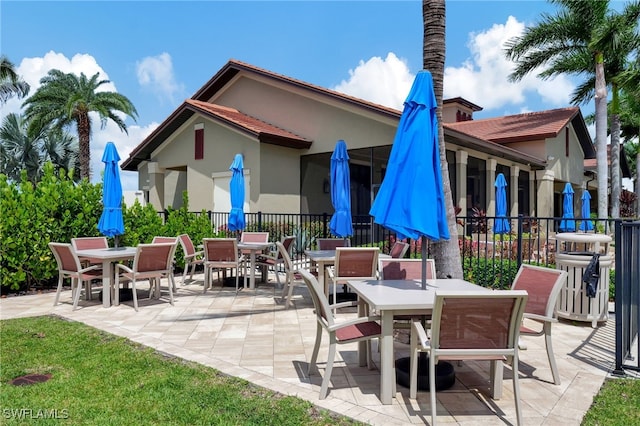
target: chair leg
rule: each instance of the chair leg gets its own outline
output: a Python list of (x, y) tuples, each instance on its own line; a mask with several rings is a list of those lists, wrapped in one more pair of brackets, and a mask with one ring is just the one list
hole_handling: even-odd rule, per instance
[(320, 392), (320, 399), (325, 399), (327, 395), (328, 391), (328, 386), (331, 379), (331, 375), (337, 346), (334, 338), (331, 338), (331, 343), (330, 343), (328, 356), (325, 374), (322, 381)]
[(175, 289), (175, 283), (174, 278), (172, 273), (169, 273), (168, 276), (168, 283), (170, 300), (170, 304), (173, 305), (174, 305), (174, 301), (173, 292)]
[(320, 346), (322, 337), (322, 328), (320, 324), (317, 324), (317, 330), (314, 348), (308, 369), (308, 375), (311, 375), (317, 369), (316, 364)]
[(430, 400), (432, 420), (431, 425), (434, 426), (436, 425), (437, 412), (436, 390), (436, 386), (435, 381), (436, 371), (435, 369), (436, 363), (431, 355), (429, 358), (429, 382), (430, 382), (429, 386)]
[(518, 358), (517, 354), (512, 358), (513, 378), (513, 387), (515, 404), (517, 420), (517, 425), (522, 425), (522, 416), (520, 402), (520, 392), (518, 374)]
[[(80, 280), (80, 279), (76, 278), (72, 278), (72, 289), (75, 288), (75, 292), (72, 291), (73, 301), (73, 305), (72, 310), (76, 310), (77, 306), (80, 296), (81, 290), (81, 286), (85, 283)], [(75, 282), (75, 287), (74, 284), (74, 280)]]
[(419, 352), (417, 346), (417, 337), (414, 331), (412, 325), (410, 336), (410, 398), (415, 400), (417, 393), (417, 383)]
[(184, 286), (185, 284), (186, 274), (188, 273), (189, 265), (190, 267), (189, 263), (184, 262), (186, 263), (185, 264), (182, 276), (182, 284), (180, 285)]
[(134, 308), (137, 312), (138, 310), (138, 302), (137, 297), (136, 282), (135, 275), (132, 280), (132, 290), (133, 296)]
[(54, 302), (54, 306), (57, 306), (59, 302), (59, 297), (62, 289), (63, 281), (64, 279), (62, 274), (59, 274), (58, 287), (57, 285), (56, 296)]
[(547, 354), (552, 373), (553, 379), (555, 385), (560, 385), (561, 381), (558, 369), (556, 363), (552, 344), (551, 327), (551, 323), (547, 322), (543, 325), (544, 331)]

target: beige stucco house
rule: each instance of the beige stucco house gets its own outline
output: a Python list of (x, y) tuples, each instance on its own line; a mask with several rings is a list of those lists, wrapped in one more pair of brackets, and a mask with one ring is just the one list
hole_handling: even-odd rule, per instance
[[(352, 188), (352, 214), (367, 215), (373, 198), (383, 177), (401, 111), (375, 104), (231, 59), (189, 99), (185, 100), (157, 129), (137, 146), (122, 165), (123, 170), (139, 171), (139, 188), (158, 210), (181, 207), (183, 190), (189, 193), (189, 210), (229, 211), (230, 207), (228, 190), (231, 174), (228, 169), (236, 153), (243, 153), (246, 179), (245, 211), (275, 213), (320, 213), (333, 211), (328, 186), (330, 155), (339, 139), (345, 140), (349, 150)], [(577, 192), (589, 185), (593, 198), (597, 196), (593, 172), (585, 172), (584, 161), (595, 157), (594, 147), (579, 108), (573, 107), (475, 121), (472, 115), (482, 108), (459, 98), (444, 101), (443, 120), (446, 151), (454, 203), (463, 213), (474, 207), (485, 209), (489, 217), (495, 213), (495, 175), (503, 172), (508, 182), (508, 203), (511, 207), (510, 215), (528, 214), (546, 217), (561, 215), (561, 191), (569, 181)]]

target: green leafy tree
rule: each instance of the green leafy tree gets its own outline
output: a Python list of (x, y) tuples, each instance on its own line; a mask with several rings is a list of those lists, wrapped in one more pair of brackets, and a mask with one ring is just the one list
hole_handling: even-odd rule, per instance
[(98, 80), (99, 72), (88, 79), (83, 72), (79, 76), (53, 69), (48, 74), (40, 80), (41, 85), (32, 96), (27, 99), (24, 103), (26, 117), (31, 121), (31, 125), (37, 127), (50, 127), (54, 129), (62, 129), (75, 125), (79, 141), (80, 178), (90, 179), (90, 140), (92, 131), (91, 112), (98, 113), (103, 129), (109, 119), (127, 134), (127, 125), (118, 113), (123, 113), (137, 120), (137, 111), (129, 99), (119, 93), (99, 90), (102, 85), (109, 83), (109, 80)]
[(41, 129), (30, 126), (22, 115), (11, 113), (3, 119), (0, 129), (0, 173), (5, 174), (11, 181), (20, 182), (21, 171), (25, 169), (28, 181), (35, 183), (39, 181), (46, 162), (51, 162), (56, 172), (63, 168), (71, 175), (71, 169), (78, 167), (77, 140), (72, 136), (62, 130)]
[(18, 96), (20, 98), (25, 97), (28, 93), (31, 86), (21, 79), (15, 71), (15, 68), (12, 62), (10, 62), (6, 56), (2, 55), (0, 58), (0, 103), (3, 104), (9, 99), (14, 96)]
[(625, 49), (633, 48), (629, 41), (636, 31), (639, 11), (638, 2), (629, 3), (620, 14), (609, 9), (609, 0), (549, 0), (558, 6), (557, 15), (543, 14), (539, 23), (527, 28), (522, 35), (507, 42), (506, 56), (516, 62), (516, 68), (510, 76), (512, 81), (518, 81), (531, 72), (540, 70), (539, 77), (545, 79), (558, 75), (567, 74), (587, 77), (584, 83), (577, 88), (573, 95), (572, 103), (580, 103), (595, 98), (596, 146), (598, 183), (598, 217), (608, 217), (607, 188), (608, 184), (607, 131), (607, 81), (605, 77), (607, 72), (613, 72), (622, 65), (619, 61), (624, 57)]
[(443, 87), (445, 55), (446, 51), (445, 44), (446, 9), (444, 0), (423, 0), (423, 68), (432, 74), (435, 94), (438, 107), (436, 113), (438, 121), (438, 139), (440, 154), (440, 163), (442, 170), (442, 174), (447, 221), (451, 239), (434, 243), (431, 250), (437, 267), (438, 276), (444, 277), (463, 278), (462, 263), (458, 246), (456, 220), (449, 177), (442, 121)]

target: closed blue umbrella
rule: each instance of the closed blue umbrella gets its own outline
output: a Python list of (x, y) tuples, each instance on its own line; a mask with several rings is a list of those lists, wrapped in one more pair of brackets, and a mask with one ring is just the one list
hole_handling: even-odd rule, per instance
[(590, 216), (590, 201), (591, 197), (588, 190), (584, 190), (581, 198), (582, 202), (581, 215), (583, 219), (580, 224), (579, 229), (583, 231), (588, 231), (594, 229), (593, 221), (589, 220)]
[(559, 227), (560, 232), (574, 232), (576, 229), (575, 224), (575, 220), (570, 220), (574, 218), (573, 199), (574, 191), (570, 183), (566, 183), (565, 187), (563, 191), (564, 196), (563, 199), (563, 215)]
[(507, 183), (503, 174), (499, 173), (496, 179), (495, 185), (496, 189), (496, 216), (494, 228), (494, 234), (504, 234), (510, 232), (510, 227), (509, 220), (506, 218), (507, 208), (506, 191)]
[(122, 200), (123, 194), (118, 165), (120, 157), (113, 142), (108, 142), (103, 153), (102, 161), (105, 165), (103, 180), (103, 211), (98, 224), (98, 229), (100, 233), (108, 237), (115, 237), (115, 247), (119, 246), (117, 236), (124, 234), (124, 225), (122, 211)]
[(437, 106), (431, 73), (423, 70), (417, 74), (409, 94), (406, 99), (393, 144), (385, 176), (370, 211), (376, 223), (396, 232), (398, 239), (410, 238), (414, 239), (422, 238), (422, 286), (426, 289), (426, 238), (435, 241), (449, 238), (444, 196), (440, 166), (440, 156), (438, 142), (438, 123), (436, 117)]
[(231, 208), (229, 218), (228, 229), (231, 231), (240, 231), (245, 229), (245, 221), (243, 208), (245, 196), (245, 188), (243, 170), (243, 158), (241, 154), (236, 154), (232, 163), (229, 169), (232, 171), (232, 177), (230, 183), (230, 190)]
[(331, 157), (330, 173), (331, 181), (331, 193), (332, 203), (335, 211), (330, 221), (329, 225), (331, 233), (338, 237), (345, 238), (353, 234), (351, 211), (350, 186), (349, 155), (348, 157), (346, 144), (343, 140), (339, 140), (336, 145), (333, 153)]

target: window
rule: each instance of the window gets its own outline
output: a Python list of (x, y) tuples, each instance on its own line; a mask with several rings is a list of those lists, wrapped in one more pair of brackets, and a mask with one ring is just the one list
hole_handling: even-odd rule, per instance
[(195, 128), (194, 137), (195, 144), (194, 145), (194, 160), (202, 160), (204, 157), (204, 124), (197, 124)]

